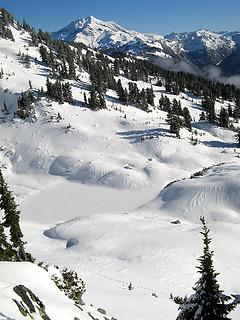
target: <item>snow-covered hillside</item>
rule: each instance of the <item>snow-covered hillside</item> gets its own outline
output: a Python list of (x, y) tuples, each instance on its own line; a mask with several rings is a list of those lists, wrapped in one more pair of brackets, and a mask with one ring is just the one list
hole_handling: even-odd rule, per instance
[[(188, 108), (193, 120), (193, 136), (199, 143), (193, 143), (192, 135), (187, 129), (181, 129), (181, 140), (169, 132), (169, 126), (166, 122), (167, 113), (155, 107), (150, 107), (150, 112), (145, 112), (132, 105), (123, 105), (119, 100), (115, 91), (107, 89), (106, 96), (107, 108), (96, 112), (84, 107), (84, 93), (89, 96), (89, 73), (82, 71), (78, 74), (80, 81), (70, 81), (74, 102), (60, 104), (45, 97), (35, 103), (36, 117), (33, 121), (14, 118), (11, 112), (16, 110), (16, 99), (21, 92), (29, 89), (29, 79), (34, 90), (45, 86), (49, 70), (42, 62), (37, 47), (29, 46), (29, 33), (11, 28), (16, 42), (0, 39), (0, 61), (4, 74), (0, 82), (0, 104), (6, 103), (10, 114), (2, 114), (0, 126), (0, 161), (2, 172), (14, 193), (22, 211), (21, 222), (28, 250), (39, 261), (43, 261), (76, 270), (86, 283), (87, 291), (83, 299), (87, 304), (102, 308), (120, 320), (150, 320), (161, 317), (167, 320), (176, 318), (177, 306), (169, 299), (170, 293), (183, 296), (190, 293), (197, 276), (195, 265), (201, 250), (200, 226), (198, 220), (199, 215), (204, 214), (212, 231), (216, 268), (220, 273), (219, 282), (227, 293), (240, 293), (239, 251), (237, 245), (239, 238), (239, 175), (240, 169), (237, 145), (235, 141), (235, 132), (212, 125), (205, 121), (199, 121), (202, 99), (187, 92), (174, 95), (165, 92), (165, 87), (136, 80), (139, 88), (153, 88), (156, 107), (163, 92), (170, 100), (180, 100), (182, 107)], [(90, 307), (84, 307), (84, 311), (79, 311), (54, 287), (45, 271), (31, 265), (22, 264), (17, 266), (12, 263), (7, 264), (0, 262), (0, 299), (4, 299), (4, 307), (0, 306), (0, 319), (21, 319), (12, 300), (16, 296), (8, 286), (23, 284), (33, 290), (43, 302), (48, 301), (46, 309), (51, 319), (89, 319), (88, 310), (96, 319), (104, 319)], [(205, 171), (203, 176), (176, 182), (163, 189), (168, 184), (177, 179), (189, 178), (195, 172), (222, 162), (226, 164)], [(18, 58), (19, 50), (30, 55), (30, 67), (26, 68)], [(217, 100), (216, 111), (228, 107), (229, 102)], [(120, 78), (125, 88), (129, 81), (121, 73)], [(127, 290), (131, 281), (134, 290)], [(237, 311), (232, 318), (238, 320)], [(180, 224), (170, 223), (180, 219)], [(58, 112), (62, 119), (57, 121)]]
[(51, 279), (51, 275), (58, 271), (53, 268), (48, 272), (41, 268), (31, 263), (21, 262), (0, 262), (0, 299), (1, 303), (0, 308), (0, 319), (3, 320), (15, 319), (20, 320), (28, 318), (33, 319), (60, 320), (58, 319), (71, 320), (75, 319), (86, 320), (95, 319), (102, 320), (111, 319), (104, 313), (103, 315), (104, 310), (99, 309), (98, 311), (91, 306), (83, 305), (77, 306), (60, 291)]

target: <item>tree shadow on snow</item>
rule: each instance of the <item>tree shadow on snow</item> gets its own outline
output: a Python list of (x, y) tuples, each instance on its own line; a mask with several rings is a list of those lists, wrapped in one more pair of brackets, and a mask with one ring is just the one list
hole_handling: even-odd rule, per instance
[(137, 143), (146, 140), (157, 139), (161, 136), (168, 137), (172, 137), (172, 135), (170, 135), (168, 130), (163, 128), (159, 128), (155, 129), (151, 129), (139, 130), (135, 130), (120, 132), (115, 133), (120, 136), (124, 139), (127, 139), (132, 140), (131, 143)]
[(237, 148), (237, 144), (235, 143), (229, 143), (220, 141), (216, 141), (212, 140), (214, 141), (203, 141), (203, 144), (209, 147), (220, 148)]

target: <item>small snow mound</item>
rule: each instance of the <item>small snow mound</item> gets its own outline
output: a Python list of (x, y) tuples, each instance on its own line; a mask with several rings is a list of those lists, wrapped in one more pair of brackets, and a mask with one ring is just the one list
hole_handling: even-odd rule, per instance
[(111, 161), (107, 158), (103, 158), (95, 160), (80, 160), (78, 156), (72, 155), (61, 155), (54, 160), (50, 166), (49, 171), (50, 174), (60, 176), (86, 184), (101, 185), (114, 188), (123, 189), (141, 189), (147, 187), (149, 183), (149, 173), (140, 166), (136, 168), (134, 165), (126, 165), (122, 167), (120, 160), (116, 156), (115, 160), (111, 159)]

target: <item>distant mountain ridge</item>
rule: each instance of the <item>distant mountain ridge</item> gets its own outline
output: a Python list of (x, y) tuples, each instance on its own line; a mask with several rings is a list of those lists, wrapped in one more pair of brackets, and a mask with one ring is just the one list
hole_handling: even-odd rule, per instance
[(210, 65), (220, 66), (226, 75), (233, 75), (239, 72), (239, 68), (232, 68), (232, 58), (235, 64), (239, 64), (240, 60), (239, 56), (240, 44), (240, 32), (236, 31), (231, 32), (227, 31), (214, 32), (203, 29), (191, 32), (174, 33), (164, 36), (153, 34), (146, 34), (126, 29), (114, 22), (110, 21), (103, 21), (91, 16), (78, 19), (72, 22), (67, 26), (56, 32), (52, 33), (53, 38), (63, 40), (69, 42), (81, 42), (90, 47), (95, 49), (106, 50), (116, 49), (123, 52), (126, 52), (152, 59), (169, 59), (175, 62), (179, 62), (183, 61), (194, 65), (199, 68), (203, 68)]

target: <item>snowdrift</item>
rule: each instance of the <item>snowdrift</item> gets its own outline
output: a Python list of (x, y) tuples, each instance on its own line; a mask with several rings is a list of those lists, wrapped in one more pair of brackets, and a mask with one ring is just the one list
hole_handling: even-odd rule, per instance
[(165, 188), (155, 200), (147, 206), (150, 208), (159, 210), (172, 217), (193, 222), (199, 222), (199, 216), (205, 216), (208, 222), (217, 221), (223, 221), (236, 223), (240, 223), (240, 166), (237, 164), (226, 164), (218, 166), (208, 170), (203, 176), (198, 176), (173, 183)]

